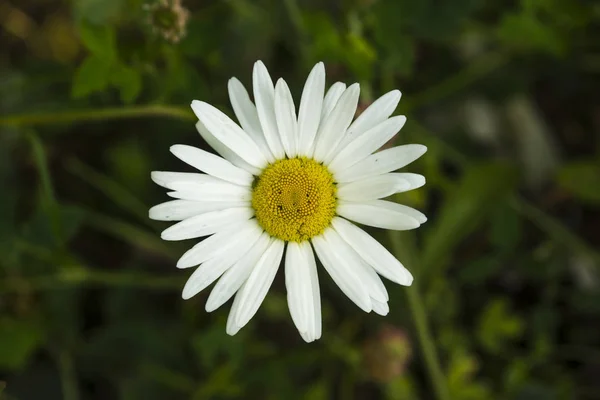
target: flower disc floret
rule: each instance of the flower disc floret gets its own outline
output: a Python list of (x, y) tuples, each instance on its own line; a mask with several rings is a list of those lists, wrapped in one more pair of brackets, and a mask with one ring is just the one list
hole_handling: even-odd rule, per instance
[(279, 160), (267, 166), (256, 180), (252, 195), (252, 204), (258, 222), (266, 232), (272, 236), (285, 241), (302, 242), (322, 233), (330, 224), (335, 215), (337, 203), (336, 194), (336, 187), (332, 175), (326, 167), (312, 159), (304, 157)]

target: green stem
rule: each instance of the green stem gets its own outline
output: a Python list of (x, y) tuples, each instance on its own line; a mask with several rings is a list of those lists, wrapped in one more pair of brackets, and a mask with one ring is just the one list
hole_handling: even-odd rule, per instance
[(63, 394), (63, 399), (68, 400), (78, 400), (80, 397), (75, 369), (72, 358), (66, 351), (62, 351), (58, 356), (57, 362), (60, 376)]
[(442, 370), (436, 348), (432, 339), (419, 291), (417, 286), (413, 285), (412, 287), (406, 288), (407, 299), (419, 338), (419, 341), (431, 381), (438, 400), (450, 400), (445, 377)]
[(475, 60), (466, 67), (457, 73), (437, 84), (421, 92), (411, 96), (407, 106), (411, 110), (433, 103), (443, 98), (459, 92), (470, 85), (498, 68), (508, 62), (509, 58), (509, 54), (498, 52), (494, 52), (485, 55)]
[(147, 106), (124, 107), (61, 112), (54, 112), (5, 116), (0, 116), (0, 126), (44, 125), (88, 121), (148, 117), (167, 117), (185, 120), (195, 120), (193, 113), (184, 108), (175, 106), (155, 105), (149, 105)]
[[(435, 343), (430, 332), (426, 315), (420, 295), (418, 286), (415, 284), (405, 290), (407, 297), (408, 305), (412, 316), (430, 381), (437, 400), (449, 400), (450, 396), (443, 371), (435, 345)], [(416, 249), (413, 236), (406, 232), (388, 231), (388, 235), (393, 253), (398, 259), (401, 253), (404, 265), (416, 275), (418, 261), (416, 255)], [(419, 278), (415, 276), (415, 282)]]
[(98, 269), (92, 269), (79, 266), (63, 268), (59, 273), (50, 275), (38, 276), (30, 278), (12, 278), (3, 280), (0, 284), (0, 292), (4, 293), (17, 292), (25, 290), (52, 290), (89, 285), (96, 285), (114, 287), (136, 287), (148, 289), (163, 290), (173, 290), (180, 289), (184, 282), (181, 276), (156, 276), (137, 272), (109, 271)]

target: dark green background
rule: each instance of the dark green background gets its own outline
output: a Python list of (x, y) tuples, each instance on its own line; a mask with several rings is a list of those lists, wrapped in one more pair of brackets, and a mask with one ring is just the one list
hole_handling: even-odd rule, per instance
[[(330, 0), (188, 1), (187, 35), (177, 44), (162, 38), (172, 19), (168, 11), (148, 11), (141, 0), (0, 0), (0, 390), (7, 399), (316, 399), (529, 399), (600, 399), (600, 254), (600, 99), (600, 2), (560, 0)], [(228, 305), (208, 315), (204, 310), (205, 292), (186, 302), (179, 297), (189, 272), (175, 269), (176, 258), (193, 243), (163, 243), (158, 233), (169, 224), (149, 221), (146, 210), (168, 197), (148, 179), (151, 170), (188, 170), (167, 151), (176, 142), (208, 148), (195, 130), (189, 104), (194, 98), (212, 103), (231, 115), (225, 83), (234, 75), (250, 86), (252, 65), (256, 59), (264, 60), (274, 78), (285, 77), (297, 102), (306, 76), (316, 61), (325, 61), (328, 85), (338, 80), (361, 83), (361, 107), (395, 87), (404, 93), (398, 112), (409, 118), (394, 144), (423, 143), (430, 151), (406, 170), (426, 175), (427, 186), (396, 198), (425, 212), (430, 219), (420, 230), (401, 234), (369, 229), (416, 275), (411, 289), (389, 284), (391, 313), (386, 317), (362, 313), (322, 272), (323, 338), (306, 345), (295, 330), (287, 309), (282, 269), (256, 317), (234, 338), (224, 334)]]

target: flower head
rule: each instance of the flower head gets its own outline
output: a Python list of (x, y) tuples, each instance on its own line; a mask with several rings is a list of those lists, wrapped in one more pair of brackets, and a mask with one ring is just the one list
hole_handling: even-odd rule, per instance
[(153, 207), (149, 212), (152, 219), (179, 222), (162, 232), (164, 240), (181, 240), (208, 236), (184, 254), (177, 263), (178, 268), (197, 267), (182, 290), (186, 300), (217, 281), (206, 303), (206, 311), (213, 311), (235, 295), (226, 330), (233, 336), (254, 316), (265, 297), (283, 258), (287, 295), (291, 316), (303, 339), (310, 343), (321, 336), (321, 305), (315, 253), (330, 276), (347, 296), (364, 311), (385, 315), (389, 312), (387, 291), (379, 275), (402, 285), (411, 285), (413, 277), (393, 255), (367, 233), (349, 221), (381, 228), (401, 230), (418, 228), (427, 218), (415, 209), (381, 199), (396, 193), (418, 188), (426, 183), (424, 177), (416, 174), (392, 172), (419, 158), (427, 150), (423, 145), (410, 144), (377, 151), (401, 129), (407, 119), (403, 116), (390, 117), (400, 100), (400, 91), (394, 90), (375, 101), (353, 122), (359, 96), (359, 86), (334, 83), (325, 94), (325, 72), (323, 63), (318, 63), (309, 74), (297, 111), (287, 84), (281, 79), (274, 85), (264, 64), (260, 61), (255, 64), (253, 74), (253, 102), (243, 85), (234, 77), (228, 82), (229, 95), (239, 125), (213, 106), (200, 101), (192, 101), (192, 108), (199, 120), (196, 125), (201, 136), (220, 156), (186, 145), (171, 146), (171, 153), (203, 173), (153, 172), (152, 177), (156, 183), (172, 191), (167, 194), (176, 199)]
[(151, 4), (145, 4), (144, 8), (147, 13), (147, 21), (154, 34), (160, 35), (166, 40), (173, 43), (179, 42), (186, 35), (186, 27), (189, 16), (188, 10), (181, 5), (181, 0), (157, 0)]

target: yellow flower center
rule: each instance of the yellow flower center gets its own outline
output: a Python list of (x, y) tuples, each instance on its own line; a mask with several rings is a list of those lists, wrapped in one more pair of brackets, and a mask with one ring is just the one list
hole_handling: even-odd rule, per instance
[(332, 175), (326, 167), (311, 159), (303, 157), (279, 160), (266, 167), (255, 182), (252, 197), (252, 204), (258, 222), (265, 231), (273, 237), (286, 241), (302, 242), (322, 233), (330, 224), (335, 214), (337, 204), (336, 189)]

